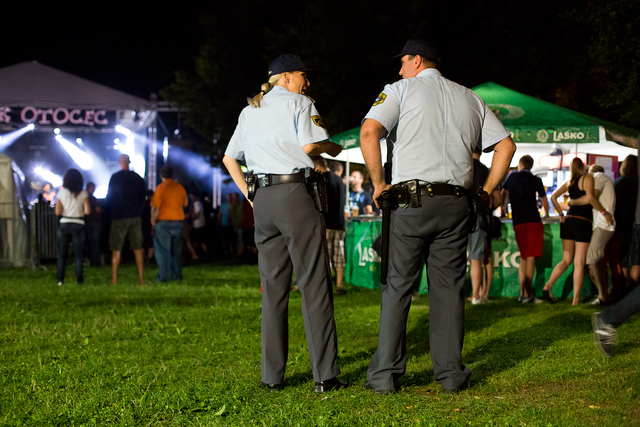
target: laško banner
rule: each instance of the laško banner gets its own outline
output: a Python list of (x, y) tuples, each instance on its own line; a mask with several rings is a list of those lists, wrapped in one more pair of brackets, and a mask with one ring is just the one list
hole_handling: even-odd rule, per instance
[(42, 109), (31, 106), (19, 107), (14, 107), (0, 106), (0, 124), (4, 123), (18, 126), (32, 124), (39, 126), (74, 126), (96, 128), (113, 127), (116, 123), (116, 111), (98, 110), (67, 109), (65, 107)]
[[(349, 221), (346, 227), (345, 248), (346, 263), (345, 274), (345, 281), (355, 286), (373, 289), (380, 289), (380, 258), (371, 246), (381, 231), (381, 220), (355, 220)], [(494, 270), (493, 280), (489, 297), (517, 297), (519, 293), (519, 284), (518, 269), (520, 261), (520, 255), (511, 221), (502, 221), (502, 237), (492, 240), (492, 259)], [(559, 222), (544, 223), (543, 257), (536, 262), (533, 288), (537, 295), (541, 295), (542, 289), (548, 280), (555, 265), (562, 260), (562, 247)], [(565, 298), (572, 296), (572, 268), (570, 268), (556, 281), (563, 284), (554, 287), (554, 297)], [(426, 270), (424, 266), (415, 289), (422, 294), (428, 294), (428, 283)], [(471, 282), (468, 268), (463, 293), (470, 296)], [(586, 284), (581, 289), (581, 297), (590, 295), (591, 287)]]

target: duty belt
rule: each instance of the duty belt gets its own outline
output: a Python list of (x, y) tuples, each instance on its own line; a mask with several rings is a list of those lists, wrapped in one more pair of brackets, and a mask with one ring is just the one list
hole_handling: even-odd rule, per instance
[(304, 171), (296, 173), (292, 174), (263, 174), (257, 175), (257, 179), (256, 186), (259, 188), (282, 184), (293, 183), (305, 183), (305, 175)]
[(450, 195), (460, 197), (469, 196), (472, 191), (460, 186), (442, 183), (429, 183), (427, 184), (420, 184), (420, 191), (421, 195), (427, 195), (431, 197), (443, 195)]

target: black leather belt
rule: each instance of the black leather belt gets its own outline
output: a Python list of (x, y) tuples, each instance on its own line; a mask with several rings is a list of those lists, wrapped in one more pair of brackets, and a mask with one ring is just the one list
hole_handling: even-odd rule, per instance
[(443, 195), (448, 195), (460, 197), (469, 196), (471, 191), (463, 187), (455, 185), (440, 183), (432, 183), (428, 184), (420, 184), (420, 189), (421, 195), (429, 196), (431, 197)]
[(304, 171), (292, 174), (275, 174), (257, 175), (257, 179), (256, 186), (259, 188), (282, 184), (293, 183), (301, 183), (305, 182), (305, 175)]

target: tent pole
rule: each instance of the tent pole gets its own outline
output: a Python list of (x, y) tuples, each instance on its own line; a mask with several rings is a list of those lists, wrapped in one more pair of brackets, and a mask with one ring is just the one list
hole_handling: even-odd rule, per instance
[[(349, 152), (350, 151), (346, 150), (346, 186), (345, 184), (346, 197), (347, 205), (349, 202), (349, 193), (350, 183), (349, 181), (350, 171)], [(351, 208), (349, 205), (349, 211), (351, 216)]]

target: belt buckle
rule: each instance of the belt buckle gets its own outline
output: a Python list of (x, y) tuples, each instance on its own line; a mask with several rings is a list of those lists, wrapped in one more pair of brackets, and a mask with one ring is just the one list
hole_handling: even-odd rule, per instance
[(258, 187), (267, 187), (271, 184), (270, 183), (269, 175), (258, 175)]

